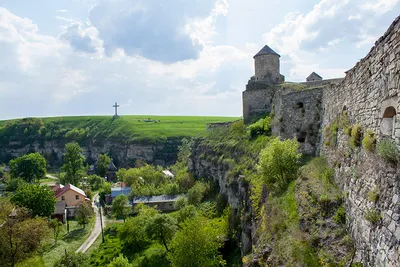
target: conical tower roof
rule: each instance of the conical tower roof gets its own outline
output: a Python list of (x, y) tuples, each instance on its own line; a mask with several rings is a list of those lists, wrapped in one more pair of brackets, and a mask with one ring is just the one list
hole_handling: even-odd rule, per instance
[(267, 45), (265, 45), (253, 58), (257, 57), (258, 56), (270, 54), (276, 55), (280, 57), (281, 56), (277, 53)]
[(109, 165), (108, 166), (108, 171), (116, 171), (117, 169), (112, 160), (111, 160)]

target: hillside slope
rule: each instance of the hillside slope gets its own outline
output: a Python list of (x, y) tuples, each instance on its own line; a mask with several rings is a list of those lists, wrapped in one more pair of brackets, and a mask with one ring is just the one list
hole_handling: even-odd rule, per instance
[(206, 130), (206, 124), (211, 123), (233, 121), (237, 119), (233, 117), (206, 117), (184, 116), (161, 116), (133, 115), (131, 116), (122, 116), (116, 119), (110, 116), (90, 116), (68, 117), (36, 118), (29, 118), (0, 121), (0, 162), (7, 162), (12, 158), (31, 152), (37, 151), (44, 155), (51, 165), (56, 165), (60, 162), (65, 144), (72, 141), (78, 142), (82, 147), (89, 163), (93, 162), (97, 157), (99, 153), (107, 153), (114, 158), (117, 165), (126, 165), (136, 159), (140, 159), (161, 164), (171, 163), (175, 160), (177, 148), (183, 138), (194, 136)]

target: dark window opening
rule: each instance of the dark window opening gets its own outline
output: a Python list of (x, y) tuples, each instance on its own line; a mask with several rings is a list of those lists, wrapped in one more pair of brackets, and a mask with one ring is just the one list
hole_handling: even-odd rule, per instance
[(304, 143), (306, 139), (306, 133), (302, 132), (298, 134), (297, 137), (297, 141), (300, 143)]
[(298, 102), (297, 104), (296, 102), (296, 108), (301, 109), (305, 106), (304, 105), (302, 102)]

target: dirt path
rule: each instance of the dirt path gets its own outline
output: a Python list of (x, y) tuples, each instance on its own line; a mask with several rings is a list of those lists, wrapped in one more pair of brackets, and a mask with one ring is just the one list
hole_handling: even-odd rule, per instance
[[(91, 234), (90, 235), (85, 241), (76, 251), (76, 253), (80, 252), (85, 253), (95, 241), (97, 238), (101, 233), (101, 229), (100, 216), (99, 209), (95, 203), (98, 203), (98, 197), (97, 193), (94, 197), (94, 201), (92, 205), (93, 205), (96, 217), (96, 219), (94, 227)], [(103, 217), (103, 228), (105, 227), (105, 223), (104, 216)], [(101, 206), (98, 204), (99, 208)]]

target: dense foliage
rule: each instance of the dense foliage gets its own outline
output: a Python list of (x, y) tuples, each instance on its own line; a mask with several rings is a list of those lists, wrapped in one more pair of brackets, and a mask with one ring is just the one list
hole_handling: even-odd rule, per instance
[(98, 158), (96, 164), (96, 173), (101, 177), (105, 177), (107, 172), (108, 166), (109, 165), (111, 161), (110, 157), (109, 157), (105, 154), (100, 154)]
[(18, 262), (32, 255), (40, 246), (42, 240), (47, 236), (48, 232), (47, 222), (42, 218), (38, 217), (34, 218), (31, 217), (27, 209), (13, 206), (9, 201), (0, 199), (0, 260), (1, 266), (13, 266)]
[(82, 154), (82, 150), (78, 143), (72, 142), (74, 143), (68, 143), (65, 147), (66, 151), (63, 157), (63, 161), (64, 163), (61, 169), (66, 174), (62, 177), (61, 182), (63, 184), (68, 184), (66, 183), (72, 184), (77, 186), (80, 184), (84, 169), (83, 168), (83, 164), (85, 160), (84, 156)]
[(132, 213), (132, 209), (127, 196), (126, 196), (122, 194), (120, 195), (119, 195), (113, 200), (111, 210), (113, 214), (117, 217), (122, 217), (125, 223), (125, 221), (126, 217), (130, 215)]
[(400, 152), (397, 146), (392, 139), (383, 139), (378, 142), (377, 147), (377, 151), (379, 156), (389, 163), (396, 165), (400, 159)]
[(75, 216), (78, 221), (79, 224), (84, 226), (82, 227), (85, 228), (89, 221), (89, 219), (93, 214), (94, 212), (92, 206), (85, 201), (81, 202), (75, 212)]
[(47, 186), (38, 185), (34, 184), (26, 184), (17, 188), (15, 194), (11, 198), (12, 203), (18, 206), (27, 208), (33, 216), (41, 216), (46, 217), (50, 216), (53, 212), (55, 208), (56, 199), (53, 191), (49, 190)]
[(281, 190), (285, 188), (289, 183), (297, 177), (298, 161), (302, 155), (297, 152), (299, 145), (297, 141), (293, 140), (289, 140), (281, 141), (278, 139), (273, 139), (266, 148), (261, 151), (260, 156), (259, 168), (264, 181), (267, 186), (272, 190)]
[(31, 153), (12, 160), (9, 162), (10, 172), (12, 178), (17, 178), (19, 177), (30, 183), (34, 182), (38, 182), (39, 179), (45, 176), (46, 172), (46, 160), (38, 153)]

